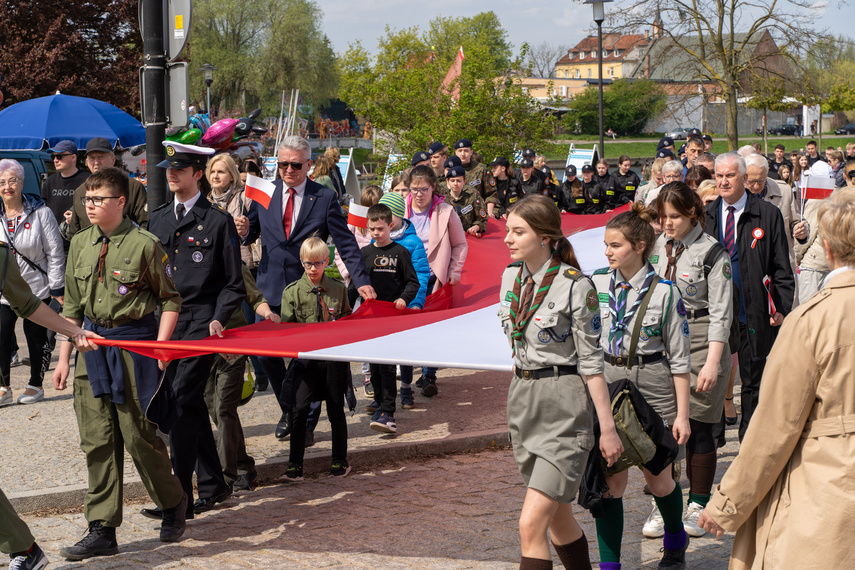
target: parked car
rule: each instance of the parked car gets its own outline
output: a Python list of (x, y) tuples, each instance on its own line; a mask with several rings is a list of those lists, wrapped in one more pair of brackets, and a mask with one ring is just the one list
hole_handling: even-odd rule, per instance
[(777, 135), (794, 136), (798, 134), (799, 125), (794, 124), (785, 124), (777, 126), (768, 129), (768, 134)]
[(41, 189), (41, 185), (44, 179), (55, 172), (54, 166), (51, 153), (39, 150), (0, 150), (0, 159), (12, 159), (18, 161), (24, 169), (25, 174), (23, 191), (29, 193), (39, 195)]
[(850, 123), (841, 128), (835, 130), (835, 134), (840, 135), (855, 134), (855, 123)]
[(679, 127), (665, 133), (665, 137), (669, 137), (675, 140), (686, 140), (692, 129), (693, 128)]

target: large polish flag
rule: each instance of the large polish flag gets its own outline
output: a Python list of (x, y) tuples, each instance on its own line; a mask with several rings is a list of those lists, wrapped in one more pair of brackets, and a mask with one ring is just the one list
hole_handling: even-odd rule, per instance
[[(242, 354), (351, 362), (355, 361), (505, 371), (512, 370), (511, 350), (498, 320), (501, 275), (510, 260), (503, 238), (505, 234), (504, 222), (490, 219), (487, 231), (481, 239), (467, 236), (469, 249), (459, 285), (447, 285), (428, 297), (423, 310), (396, 310), (391, 302), (368, 301), (349, 317), (325, 323), (306, 324), (265, 322), (225, 331), (222, 338), (216, 336), (194, 341), (130, 341), (98, 340), (98, 344), (120, 346), (147, 356), (168, 360), (211, 353)], [(604, 227), (610, 217), (628, 208), (624, 207), (612, 213), (592, 216), (562, 215), (562, 228), (571, 241), (582, 271), (589, 274), (606, 264), (603, 241)]]
[(247, 174), (245, 195), (252, 200), (259, 203), (266, 209), (268, 208), (276, 186), (271, 182), (259, 177)]

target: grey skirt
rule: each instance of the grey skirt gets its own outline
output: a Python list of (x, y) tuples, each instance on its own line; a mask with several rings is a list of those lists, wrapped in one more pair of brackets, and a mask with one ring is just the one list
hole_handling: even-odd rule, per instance
[(593, 445), (593, 425), (592, 406), (585, 383), (578, 375), (569, 375), (540, 379), (523, 379), (514, 375), (509, 388), (507, 413), (510, 434), (515, 458), (526, 487), (535, 489), (562, 503), (571, 503), (576, 496), (582, 480), (589, 453)]
[(716, 383), (710, 391), (700, 392), (696, 391), (698, 376), (700, 371), (706, 363), (709, 347), (708, 335), (709, 317), (705, 316), (689, 321), (691, 348), (691, 384), (689, 416), (692, 420), (708, 423), (715, 423), (721, 420), (730, 372), (732, 366), (730, 350), (726, 341), (719, 364), (719, 372)]

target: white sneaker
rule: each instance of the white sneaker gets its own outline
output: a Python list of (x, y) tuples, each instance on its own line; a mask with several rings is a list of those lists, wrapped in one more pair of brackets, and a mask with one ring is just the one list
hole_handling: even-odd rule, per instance
[(13, 403), (13, 393), (11, 387), (0, 387), (0, 406), (5, 406)]
[(647, 519), (643, 527), (643, 536), (650, 538), (659, 538), (664, 536), (664, 521), (655, 500), (652, 501), (653, 506), (653, 510)]
[(43, 400), (44, 398), (44, 390), (41, 388), (29, 385), (26, 388), (26, 390), (35, 391), (35, 394), (24, 394), (20, 396), (17, 400), (18, 404), (33, 404)]
[(701, 537), (707, 532), (697, 524), (700, 515), (704, 508), (703, 506), (697, 503), (691, 502), (688, 505), (685, 518), (683, 521), (684, 528), (687, 534), (692, 537)]

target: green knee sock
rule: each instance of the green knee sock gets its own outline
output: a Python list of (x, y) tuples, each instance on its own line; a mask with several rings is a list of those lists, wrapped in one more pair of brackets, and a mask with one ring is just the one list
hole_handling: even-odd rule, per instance
[(597, 532), (597, 537), (600, 554), (600, 558), (602, 562), (620, 562), (621, 545), (624, 526), (624, 511), (622, 498), (612, 499), (603, 499), (604, 516), (595, 519)]
[(711, 495), (701, 495), (690, 493), (689, 496), (689, 502), (691, 503), (693, 502), (705, 507), (708, 503), (711, 498)]
[(655, 501), (661, 513), (666, 531), (672, 533), (680, 533), (683, 529), (682, 521), (683, 507), (683, 499), (681, 487), (675, 483), (675, 486), (672, 492), (664, 497), (658, 497), (654, 496)]

